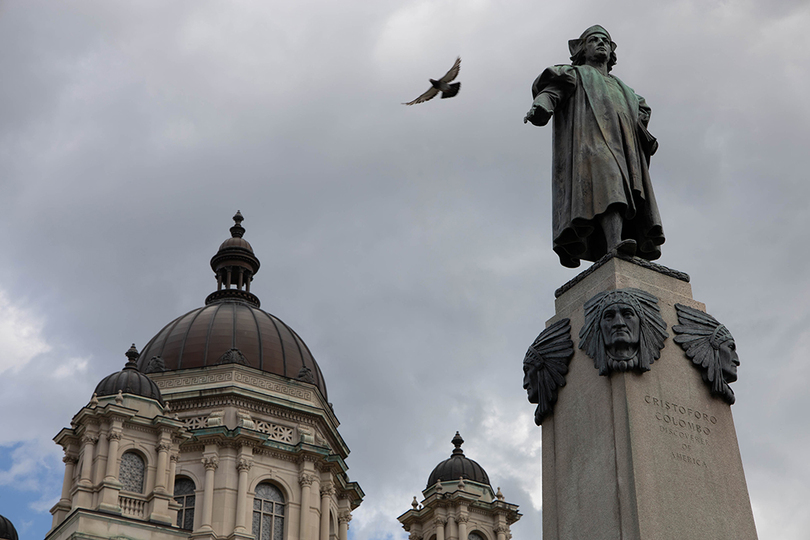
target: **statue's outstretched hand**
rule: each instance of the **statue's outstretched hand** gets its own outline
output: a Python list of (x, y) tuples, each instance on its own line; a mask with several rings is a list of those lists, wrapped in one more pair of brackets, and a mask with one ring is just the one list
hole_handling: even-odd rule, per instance
[(547, 124), (552, 115), (552, 113), (544, 108), (533, 105), (529, 111), (524, 118), (524, 124), (530, 122), (534, 125), (539, 126), (543, 126)]

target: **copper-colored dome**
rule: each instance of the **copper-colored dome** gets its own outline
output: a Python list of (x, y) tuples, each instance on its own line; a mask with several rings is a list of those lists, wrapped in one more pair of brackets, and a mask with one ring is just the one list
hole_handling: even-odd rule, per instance
[(205, 306), (191, 311), (169, 323), (145, 346), (140, 355), (137, 366), (143, 372), (197, 368), (226, 363), (241, 363), (264, 371), (314, 384), (319, 388), (324, 398), (327, 398), (326, 386), (321, 371), (303, 340), (288, 326), (278, 318), (260, 309), (259, 299), (250, 292), (250, 282), (260, 266), (249, 243), (243, 239), (242, 216), (238, 211), (234, 217), (235, 225), (230, 229), (232, 237), (224, 241), (210, 263), (217, 276), (218, 289), (207, 297)]
[[(223, 299), (189, 312), (166, 325), (142, 350), (138, 364), (139, 370), (147, 372), (150, 361), (153, 357), (161, 357), (164, 369), (172, 370), (204, 367), (233, 361), (228, 354), (232, 349), (238, 349), (245, 359), (239, 362), (264, 371), (291, 378), (295, 378), (316, 384), (325, 398), (327, 394), (324, 380), (321, 371), (303, 340), (287, 325), (276, 317), (247, 303), (232, 299)], [(311, 370), (311, 380), (301, 373), (303, 367)]]
[(462, 478), (490, 486), (490, 482), (486, 472), (478, 463), (466, 457), (460, 447), (464, 442), (459, 433), (457, 431), (452, 441), (455, 447), (451, 454), (451, 457), (439, 463), (430, 474), (427, 484), (428, 488), (439, 482), (458, 480)]
[(5, 516), (0, 515), (0, 539), (9, 540), (18, 540), (18, 535), (16, 530), (14, 526), (11, 521), (4, 517)]
[(160, 392), (155, 382), (141, 372), (136, 367), (136, 361), (139, 356), (134, 343), (126, 353), (128, 360), (123, 370), (112, 374), (106, 377), (99, 382), (94, 392), (97, 397), (111, 396), (115, 395), (119, 392), (145, 397), (163, 403)]

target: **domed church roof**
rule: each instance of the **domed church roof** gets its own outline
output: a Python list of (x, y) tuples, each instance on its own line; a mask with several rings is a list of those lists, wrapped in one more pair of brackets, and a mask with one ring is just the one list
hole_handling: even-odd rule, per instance
[(217, 278), (217, 290), (208, 296), (204, 306), (191, 311), (169, 323), (143, 348), (137, 368), (144, 373), (202, 367), (228, 363), (238, 363), (256, 368), (266, 372), (315, 384), (327, 400), (326, 385), (320, 369), (303, 340), (287, 325), (275, 316), (260, 309), (260, 301), (250, 290), (250, 284), (260, 265), (249, 243), (241, 237), (246, 230), (240, 225), (244, 218), (239, 211), (234, 217), (235, 224), (230, 230), (232, 236), (223, 243), (210, 262)]
[(11, 521), (4, 517), (5, 516), (0, 515), (0, 539), (5, 540), (18, 540), (18, 535), (16, 530)]
[(119, 392), (145, 397), (163, 403), (161, 395), (156, 383), (137, 369), (136, 365), (136, 361), (139, 355), (134, 343), (126, 353), (128, 360), (123, 370), (112, 374), (102, 379), (97, 386), (94, 393), (98, 397), (115, 395)]
[(430, 474), (427, 484), (427, 489), (438, 482), (457, 480), (462, 478), (490, 486), (490, 482), (487, 474), (483, 468), (476, 462), (470, 459), (465, 456), (461, 447), (464, 441), (457, 431), (452, 441), (455, 447), (451, 454), (451, 457), (439, 463)]

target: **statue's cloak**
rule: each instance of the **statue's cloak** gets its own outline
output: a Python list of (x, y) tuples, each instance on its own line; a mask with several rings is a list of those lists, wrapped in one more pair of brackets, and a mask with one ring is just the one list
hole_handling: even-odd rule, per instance
[(546, 69), (535, 81), (532, 88), (536, 103), (553, 112), (553, 167), (552, 190), (554, 250), (565, 267), (578, 267), (581, 259), (595, 261), (606, 254), (607, 248), (599, 218), (612, 204), (622, 214), (624, 222), (622, 238), (636, 240), (638, 247), (637, 256), (650, 260), (660, 257), (660, 245), (665, 241), (662, 225), (649, 174), (648, 164), (650, 155), (658, 145), (646, 129), (651, 111), (645, 101), (619, 79), (610, 75), (606, 77), (590, 66), (557, 65)]

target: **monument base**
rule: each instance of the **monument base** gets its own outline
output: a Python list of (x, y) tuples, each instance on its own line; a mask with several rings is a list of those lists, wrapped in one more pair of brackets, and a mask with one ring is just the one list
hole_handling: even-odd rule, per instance
[[(608, 256), (557, 291), (556, 315), (547, 324), (569, 317), (571, 324), (571, 337), (575, 345), (564, 387), (560, 389), (553, 411), (542, 423), (543, 507), (543, 540), (755, 540), (757, 536), (730, 406), (711, 393), (699, 370), (673, 340), (672, 326), (678, 324), (675, 303), (705, 311), (705, 306), (693, 299), (687, 275), (645, 261)], [(647, 372), (627, 371), (600, 377), (592, 359), (579, 349), (579, 332), (584, 324), (584, 303), (602, 291), (634, 287), (655, 295), (669, 335), (658, 358)]]

